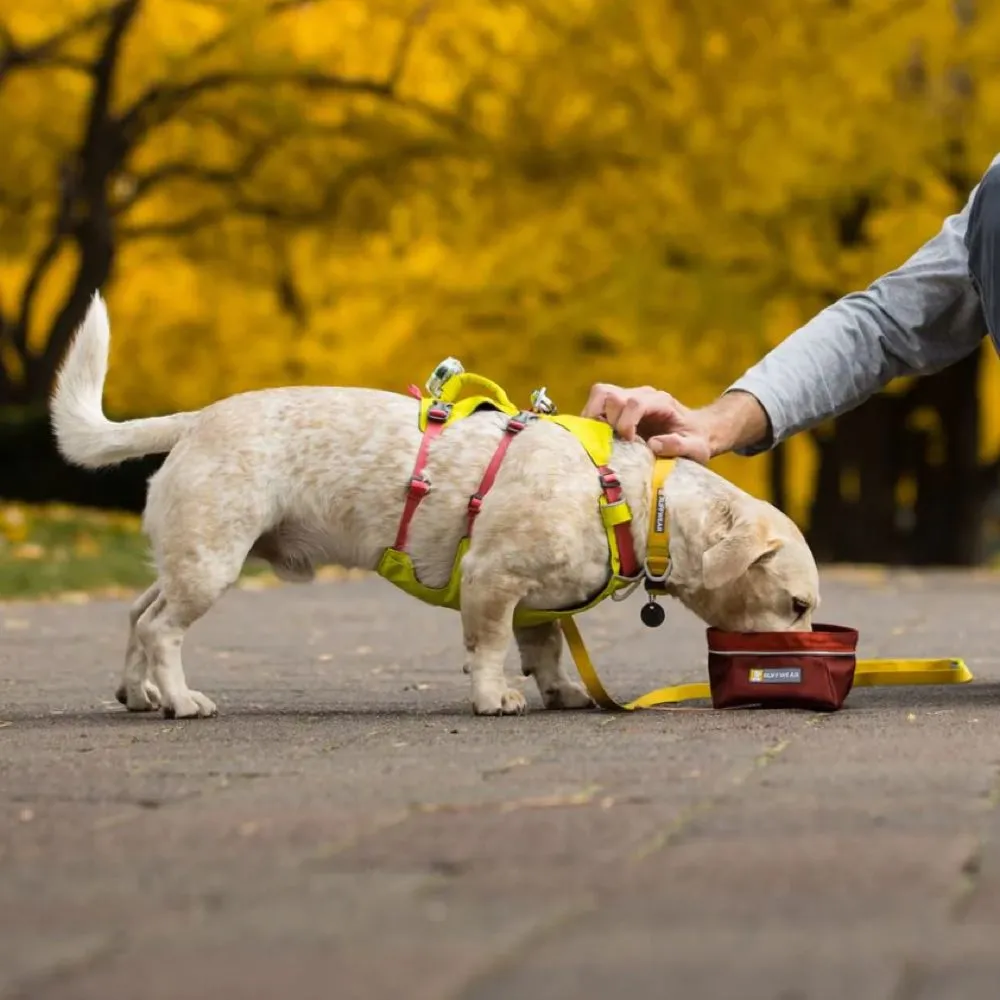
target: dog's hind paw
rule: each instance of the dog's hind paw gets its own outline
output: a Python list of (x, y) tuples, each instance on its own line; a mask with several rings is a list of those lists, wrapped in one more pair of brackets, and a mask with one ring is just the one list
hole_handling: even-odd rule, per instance
[(159, 708), (161, 704), (161, 698), (159, 690), (151, 681), (145, 680), (137, 684), (128, 685), (124, 684), (120, 685), (115, 693), (115, 698), (131, 712), (146, 712), (153, 711)]
[(189, 689), (174, 700), (173, 704), (163, 704), (163, 714), (166, 719), (203, 718), (214, 717), (219, 713), (214, 702), (200, 692)]

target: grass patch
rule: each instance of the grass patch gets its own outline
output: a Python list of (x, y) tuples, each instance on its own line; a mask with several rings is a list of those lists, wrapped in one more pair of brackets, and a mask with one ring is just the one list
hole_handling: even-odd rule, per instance
[[(154, 579), (147, 541), (141, 530), (140, 517), (131, 514), (77, 508), (60, 504), (32, 505), (0, 501), (0, 600), (58, 597), (70, 594), (97, 596), (123, 596), (148, 586)], [(272, 575), (266, 566), (253, 564), (244, 569), (244, 576), (258, 578)]]
[(147, 541), (141, 532), (140, 518), (128, 514), (80, 509), (61, 504), (31, 505), (0, 501), (0, 599), (31, 598), (62, 595), (68, 592), (127, 592), (148, 586), (155, 576), (149, 562)]
[[(0, 600), (52, 598), (123, 597), (147, 587), (154, 579), (147, 542), (138, 515), (80, 508), (62, 504), (29, 505), (0, 500)], [(238, 586), (244, 589), (259, 589), (280, 584), (266, 563), (254, 561), (244, 567)], [(327, 581), (363, 578), (367, 573), (330, 566), (318, 568), (317, 579)]]

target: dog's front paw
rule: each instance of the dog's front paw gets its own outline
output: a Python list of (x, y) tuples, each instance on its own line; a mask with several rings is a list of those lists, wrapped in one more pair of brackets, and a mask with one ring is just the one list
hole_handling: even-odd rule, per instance
[(510, 688), (501, 691), (477, 694), (472, 702), (475, 715), (519, 715), (527, 712), (527, 702), (523, 693), (515, 689)]
[(164, 717), (168, 719), (200, 718), (214, 717), (219, 713), (213, 701), (198, 691), (188, 690), (171, 704), (164, 704), (163, 709)]
[(586, 691), (580, 685), (567, 680), (565, 683), (552, 687), (540, 692), (545, 708), (553, 710), (568, 710), (589, 709), (597, 706)]
[(148, 712), (158, 709), (161, 704), (160, 692), (156, 685), (150, 681), (144, 680), (138, 683), (120, 685), (115, 694), (117, 700), (131, 712)]

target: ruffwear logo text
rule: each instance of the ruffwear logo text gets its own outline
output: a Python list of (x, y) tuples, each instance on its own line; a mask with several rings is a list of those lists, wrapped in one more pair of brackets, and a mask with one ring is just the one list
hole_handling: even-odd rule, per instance
[(781, 667), (779, 668), (752, 668), (749, 672), (749, 682), (754, 683), (763, 683), (794, 684), (801, 683), (802, 677), (801, 667)]
[(657, 491), (656, 503), (655, 526), (656, 533), (663, 533), (665, 525), (666, 505), (664, 492), (662, 489)]

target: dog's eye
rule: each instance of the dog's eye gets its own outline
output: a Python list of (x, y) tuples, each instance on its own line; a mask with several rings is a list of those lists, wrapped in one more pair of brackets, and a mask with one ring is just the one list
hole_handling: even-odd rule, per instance
[(809, 610), (810, 606), (809, 602), (800, 598), (792, 598), (792, 609), (797, 618), (801, 617)]

